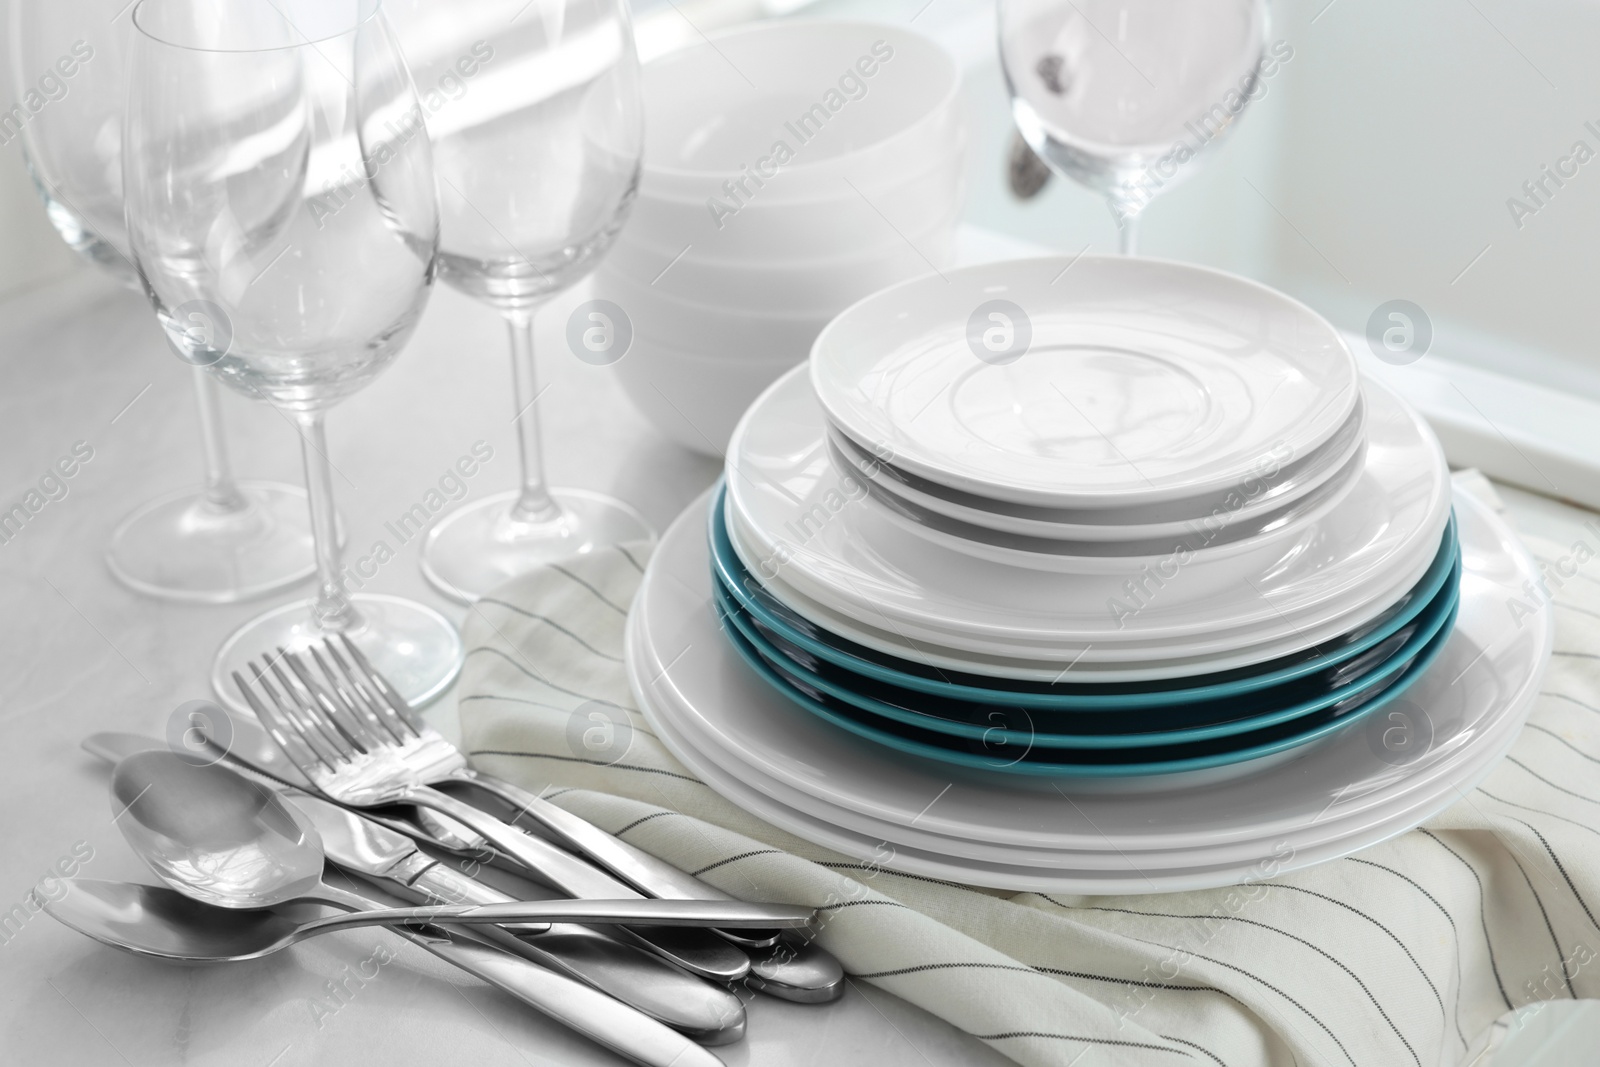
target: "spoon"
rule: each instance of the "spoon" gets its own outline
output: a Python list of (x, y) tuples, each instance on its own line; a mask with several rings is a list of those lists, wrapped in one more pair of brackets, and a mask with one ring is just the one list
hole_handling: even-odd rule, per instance
[[(241, 911), (207, 905), (168, 888), (84, 879), (65, 879), (66, 894), (42, 901), (43, 909), (67, 926), (106, 945), (141, 956), (192, 962), (253, 959), (299, 939), (295, 914), (312, 909), (310, 905), (293, 904), (267, 910)], [(723, 1067), (722, 1061), (680, 1034), (599, 991), (517, 957), (437, 931), (426, 933), (398, 926), (392, 932), (489, 983), (604, 1046), (645, 1067)]]
[[(316, 918), (309, 909), (321, 900), (299, 899), (259, 908), (237, 909), (208, 904), (177, 890), (138, 884), (67, 878), (69, 892), (57, 903), (43, 905), (60, 921), (93, 938), (138, 954), (191, 962), (229, 962), (260, 958), (320, 934), (360, 927), (440, 922), (461, 923), (551, 922), (614, 923), (610, 902), (556, 900), (547, 902), (372, 909)], [(753, 927), (763, 920), (748, 916)], [(653, 915), (644, 921), (659, 922)]]
[(388, 909), (363, 896), (322, 882), (325, 857), (319, 835), (306, 816), (272, 791), (218, 765), (197, 765), (171, 751), (138, 752), (119, 762), (112, 773), (114, 819), (131, 846), (169, 886), (196, 900), (226, 909), (259, 909), (297, 902), (323, 903), (353, 913), (315, 920), (299, 928), (302, 932), (257, 954), (274, 951), (312, 934), (356, 926), (420, 922), (483, 924), (569, 922), (746, 928), (807, 926), (815, 914), (809, 909), (729, 901), (575, 900)]

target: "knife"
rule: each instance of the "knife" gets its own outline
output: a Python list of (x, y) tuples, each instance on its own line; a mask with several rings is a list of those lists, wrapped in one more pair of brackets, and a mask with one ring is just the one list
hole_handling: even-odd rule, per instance
[[(630, 1006), (704, 1044), (726, 1044), (742, 1038), (747, 1020), (743, 1003), (730, 991), (682, 972), (650, 954), (583, 926), (553, 923), (545, 932), (520, 936), (494, 926), (477, 930), (477, 935), (499, 947), (607, 992)], [(288, 798), (308, 816), (321, 834), (326, 854), (342, 869), (373, 879), (397, 895), (413, 903), (486, 904), (509, 902), (516, 899), (423, 854), (411, 840), (319, 798), (298, 794)]]
[[(739, 998), (722, 986), (706, 983), (639, 949), (616, 940), (595, 928), (564, 924), (526, 928), (539, 932), (519, 935), (495, 927), (451, 928), (457, 939), (476, 937), (595, 986), (647, 1015), (684, 1032), (707, 1045), (737, 1041), (745, 1030), (745, 1012)], [(245, 760), (241, 754), (249, 749), (234, 745), (223, 761), (239, 773), (283, 791), (312, 818), (323, 835), (325, 854), (339, 867), (381, 882), (384, 887), (418, 903), (491, 904), (515, 899), (425, 855), (405, 836), (364, 812), (359, 814), (308, 794)], [(84, 750), (113, 763), (133, 753), (167, 747), (161, 740), (130, 733), (100, 732), (82, 741)]]

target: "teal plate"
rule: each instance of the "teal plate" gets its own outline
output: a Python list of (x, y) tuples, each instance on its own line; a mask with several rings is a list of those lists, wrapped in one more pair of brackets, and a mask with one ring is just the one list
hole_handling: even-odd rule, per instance
[(1455, 569), (1459, 555), (1454, 514), (1450, 518), (1434, 560), (1421, 580), (1376, 618), (1349, 633), (1293, 655), (1234, 670), (1158, 682), (1048, 684), (951, 672), (877, 652), (831, 633), (800, 616), (763, 587), (737, 557), (727, 533), (724, 514), (725, 490), (719, 490), (711, 502), (710, 553), (715, 582), (730, 593), (763, 631), (810, 656), (859, 676), (903, 689), (975, 703), (1066, 712), (1119, 711), (1140, 708), (1166, 708), (1252, 693), (1321, 672), (1365, 653), (1408, 625), (1434, 600)]
[(1414, 620), (1368, 651), (1326, 671), (1248, 695), (1176, 707), (1131, 710), (1121, 715), (1081, 715), (989, 705), (898, 689), (821, 663), (797, 664), (795, 654), (763, 632), (723, 588), (713, 586), (719, 612), (782, 679), (805, 694), (836, 701), (895, 722), (958, 738), (1051, 748), (1123, 749), (1182, 744), (1252, 732), (1331, 709), (1350, 710), (1369, 691), (1388, 684), (1430, 643), (1457, 608), (1460, 562), (1448, 582)]
[(1061, 779), (1097, 779), (1173, 774), (1229, 767), (1299, 748), (1360, 722), (1405, 692), (1430, 666), (1449, 641), (1455, 618), (1455, 607), (1430, 642), (1388, 684), (1377, 686), (1353, 707), (1332, 709), (1265, 729), (1205, 741), (1130, 750), (1080, 749), (1042, 749), (1030, 743), (1018, 754), (1016, 745), (982, 739), (965, 741), (881, 718), (820, 694), (806, 694), (782, 678), (761, 656), (736, 626), (724, 624), (725, 637), (747, 665), (780, 694), (801, 709), (862, 738), (910, 756), (979, 771)]

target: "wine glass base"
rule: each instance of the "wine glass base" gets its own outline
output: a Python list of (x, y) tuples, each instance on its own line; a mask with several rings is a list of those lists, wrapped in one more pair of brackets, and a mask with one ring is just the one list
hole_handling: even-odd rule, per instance
[[(441, 613), (409, 599), (387, 595), (365, 594), (350, 597), (350, 602), (363, 618), (360, 626), (345, 632), (378, 671), (409, 704), (418, 709), (433, 701), (455, 680), (463, 661), (463, 646), (457, 630)], [(248, 662), (262, 663), (279, 648), (296, 652), (329, 635), (313, 620), (311, 599), (289, 603), (252, 619), (229, 636), (218, 651), (212, 669), (212, 687), (226, 707), (249, 715), (251, 710), (231, 678), (235, 672), (252, 683), (255, 677)]]
[(314, 574), (314, 554), (305, 492), (301, 488), (272, 482), (244, 482), (237, 485), (249, 506), (239, 511), (220, 510), (199, 493), (189, 489), (161, 497), (130, 514), (115, 527), (105, 557), (112, 575), (134, 591), (156, 598), (193, 603), (228, 604), (262, 596), (304, 580)]
[(446, 596), (469, 605), (508, 580), (565, 558), (590, 553), (607, 546), (655, 539), (655, 532), (633, 507), (605, 495), (581, 489), (560, 488), (549, 491), (563, 514), (549, 523), (529, 523), (513, 520), (509, 512), (521, 494), (515, 491), (493, 495), (454, 511), (429, 532), (422, 557), (422, 571), (428, 582)]

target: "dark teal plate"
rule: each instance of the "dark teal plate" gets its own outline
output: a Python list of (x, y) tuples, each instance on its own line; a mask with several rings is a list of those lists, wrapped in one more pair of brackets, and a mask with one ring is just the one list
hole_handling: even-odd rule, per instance
[(724, 632), (732, 647), (759, 676), (797, 707), (857, 736), (908, 755), (975, 770), (1028, 776), (1087, 779), (1172, 774), (1228, 767), (1301, 747), (1362, 720), (1404, 693), (1427, 669), (1449, 641), (1455, 618), (1454, 606), (1433, 639), (1397, 673), (1346, 702), (1288, 722), (1245, 733), (1195, 742), (1133, 749), (1062, 749), (1005, 741), (998, 735), (964, 740), (877, 716), (816, 691), (806, 693), (779, 675), (730, 620), (724, 619)]
[(1167, 708), (1129, 709), (1120, 714), (1085, 714), (987, 704), (906, 690), (850, 673), (825, 662), (798, 662), (796, 650), (762, 628), (719, 586), (714, 586), (718, 609), (773, 671), (800, 691), (841, 702), (885, 719), (955, 737), (1050, 748), (1135, 748), (1187, 743), (1251, 732), (1347, 704), (1369, 689), (1388, 683), (1425, 648), (1457, 608), (1459, 562), (1443, 588), (1417, 617), (1368, 651), (1322, 672), (1248, 694)]

